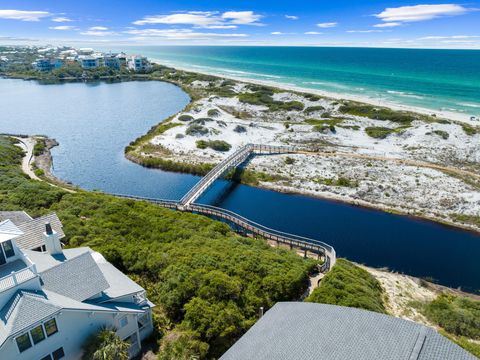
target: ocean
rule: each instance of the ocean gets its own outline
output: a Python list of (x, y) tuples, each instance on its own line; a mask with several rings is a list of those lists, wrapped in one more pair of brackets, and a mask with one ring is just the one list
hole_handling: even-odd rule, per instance
[(433, 112), (452, 112), (470, 116), (480, 116), (480, 51), (468, 50), (391, 49), (365, 48), (289, 47), (265, 47), (245, 46), (241, 47), (205, 46), (149, 46), (129, 47), (119, 48), (102, 48), (101, 50), (125, 51), (129, 53), (140, 53), (165, 64), (208, 73), (233, 77), (258, 80), (339, 94), (346, 94), (361, 98), (413, 107), (429, 109)]

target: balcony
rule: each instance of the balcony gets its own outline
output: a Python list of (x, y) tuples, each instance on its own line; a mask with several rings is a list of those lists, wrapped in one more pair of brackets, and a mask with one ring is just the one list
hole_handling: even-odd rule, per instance
[(0, 266), (0, 292), (6, 291), (14, 287), (38, 276), (35, 264), (25, 255), (20, 259), (16, 260)]

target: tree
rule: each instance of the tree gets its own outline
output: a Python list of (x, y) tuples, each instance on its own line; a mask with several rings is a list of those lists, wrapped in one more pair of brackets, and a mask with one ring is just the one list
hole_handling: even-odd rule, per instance
[(128, 360), (129, 356), (128, 352), (130, 345), (128, 342), (121, 339), (117, 336), (114, 329), (104, 328), (88, 339), (84, 347), (84, 353), (82, 359), (87, 360)]

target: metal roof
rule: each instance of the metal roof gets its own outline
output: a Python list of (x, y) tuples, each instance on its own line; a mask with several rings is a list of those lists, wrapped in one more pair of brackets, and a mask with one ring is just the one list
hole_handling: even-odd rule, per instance
[(96, 295), (110, 287), (98, 266), (95, 262), (90, 253), (86, 253), (61, 263), (41, 273), (40, 276), (43, 282), (43, 288), (78, 301), (84, 301)]
[(44, 245), (44, 241), (43, 234), (45, 231), (45, 223), (48, 222), (50, 223), (53, 229), (58, 235), (60, 239), (66, 236), (65, 235), (62, 229), (63, 226), (60, 221), (58, 217), (55, 213), (52, 213), (17, 225), (20, 230), (24, 233), (15, 239), (17, 246), (23, 249), (34, 249), (40, 247)]
[(323, 304), (292, 302), (276, 304), (239, 340), (219, 359), (224, 360), (318, 360), (370, 360), (375, 359), (394, 360), (472, 360), (476, 358), (432, 329), (416, 323), (386, 315), (359, 309)]

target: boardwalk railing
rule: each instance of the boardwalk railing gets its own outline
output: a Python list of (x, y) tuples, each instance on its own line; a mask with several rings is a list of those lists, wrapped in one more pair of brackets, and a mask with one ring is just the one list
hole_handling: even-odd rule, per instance
[(319, 256), (323, 256), (325, 261), (321, 266), (321, 271), (326, 272), (335, 264), (336, 258), (336, 254), (333, 247), (321, 241), (300, 236), (272, 229), (257, 223), (231, 211), (224, 209), (208, 205), (192, 204), (185, 206), (176, 201), (151, 198), (137, 196), (116, 194), (109, 194), (111, 195), (127, 199), (147, 201), (167, 208), (196, 213), (214, 217), (222, 219), (241, 228), (246, 233), (262, 237), (268, 240), (276, 241), (279, 244), (283, 244), (307, 252), (311, 252)]
[(230, 155), (217, 165), (194, 186), (180, 201), (183, 206), (187, 206), (195, 202), (208, 187), (219, 178), (228, 171), (242, 163), (253, 153), (260, 154), (292, 153), (296, 151), (296, 148), (291, 146), (275, 146), (267, 145), (247, 144)]
[(259, 236), (282, 244), (288, 245), (292, 248), (297, 248), (302, 250), (306, 253), (311, 252), (324, 257), (325, 260), (321, 267), (322, 272), (328, 271), (335, 263), (336, 259), (336, 254), (333, 247), (321, 241), (279, 231), (263, 226), (229, 210), (207, 205), (194, 204), (194, 201), (216, 180), (228, 171), (242, 163), (252, 154), (269, 154), (292, 153), (302, 151), (298, 148), (290, 146), (277, 146), (267, 145), (247, 144), (230, 155), (216, 166), (206, 175), (179, 201), (150, 198), (130, 195), (112, 194), (111, 195), (123, 198), (135, 200), (144, 200), (158, 205), (167, 208), (207, 215), (222, 219), (240, 228), (246, 233)]

